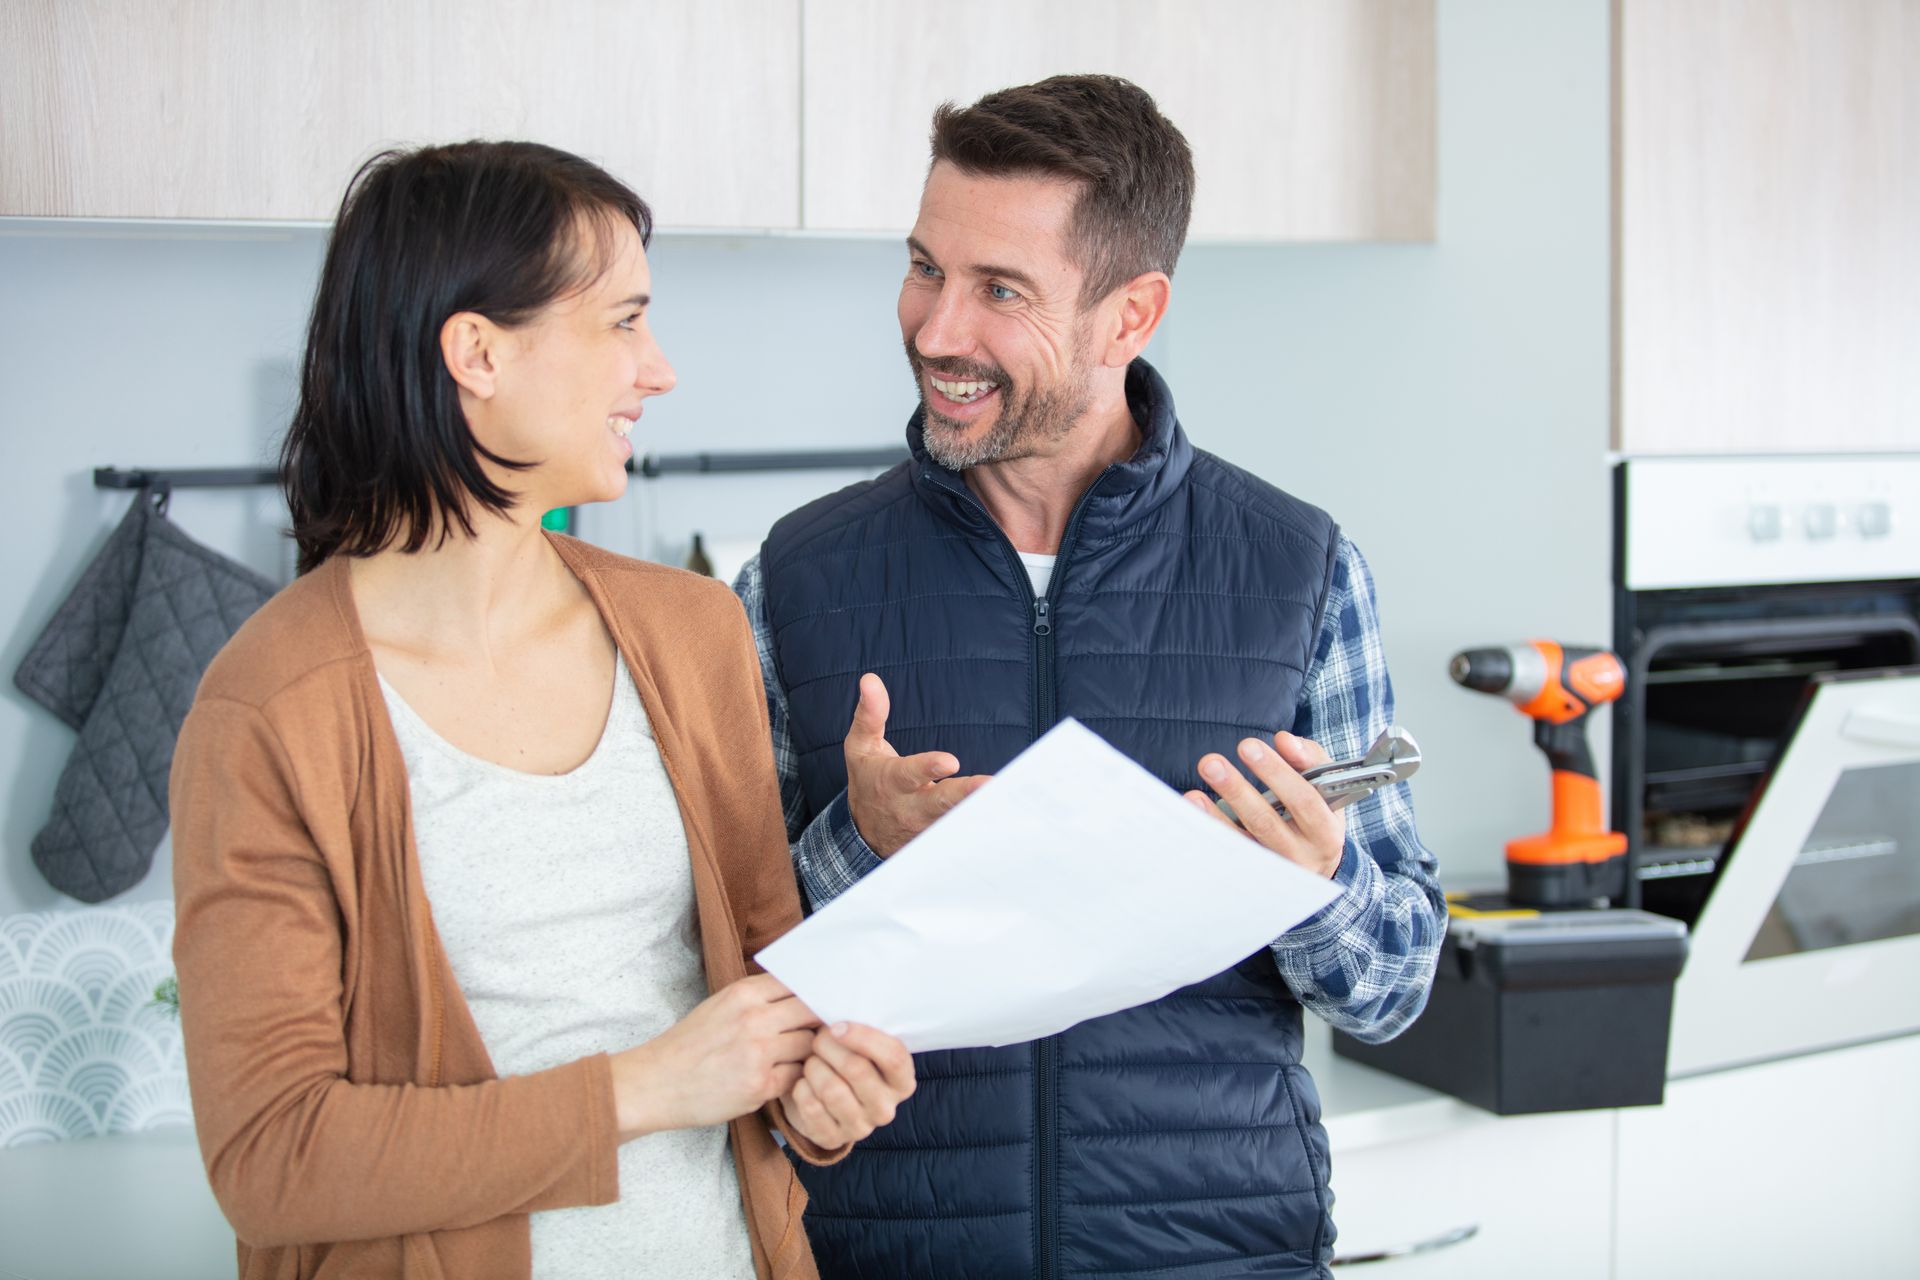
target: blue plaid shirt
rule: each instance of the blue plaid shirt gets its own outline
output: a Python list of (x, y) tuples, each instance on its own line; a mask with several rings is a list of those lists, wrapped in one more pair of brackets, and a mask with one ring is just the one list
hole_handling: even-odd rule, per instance
[[(1331, 904), (1270, 944), (1279, 972), (1297, 999), (1336, 1027), (1370, 1043), (1391, 1039), (1424, 1008), (1445, 927), (1446, 913), (1433, 858), (1417, 834), (1407, 783), (1381, 790), (1348, 807), (1344, 853), (1334, 878), (1343, 891)], [(1292, 732), (1319, 742), (1335, 760), (1358, 757), (1393, 720), (1393, 694), (1379, 634), (1373, 581), (1358, 548), (1342, 537), (1323, 621)], [(768, 700), (776, 764), (796, 871), (812, 910), (824, 905), (881, 864), (851, 819), (844, 790), (825, 810), (809, 819), (791, 738), (786, 694), (776, 675), (758, 556), (745, 563), (734, 585), (752, 623)]]

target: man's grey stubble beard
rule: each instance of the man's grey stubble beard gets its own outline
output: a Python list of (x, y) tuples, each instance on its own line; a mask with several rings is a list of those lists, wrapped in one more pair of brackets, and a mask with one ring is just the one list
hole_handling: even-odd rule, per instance
[(1048, 393), (1017, 397), (1003, 372), (999, 377), (1000, 412), (987, 432), (971, 442), (964, 437), (968, 426), (939, 413), (928, 402), (922, 362), (909, 346), (908, 353), (923, 411), (923, 444), (934, 461), (948, 470), (959, 472), (973, 466), (1024, 457), (1068, 435), (1089, 407), (1090, 399), (1084, 345), (1076, 341), (1072, 380)]

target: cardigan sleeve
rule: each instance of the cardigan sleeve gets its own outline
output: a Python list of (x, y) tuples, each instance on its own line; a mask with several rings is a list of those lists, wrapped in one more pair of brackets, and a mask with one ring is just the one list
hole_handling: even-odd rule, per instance
[(756, 638), (742, 603), (728, 591), (724, 597), (730, 638), (716, 724), (740, 727), (732, 742), (737, 757), (738, 785), (725, 794), (733, 808), (728, 817), (729, 892), (734, 901), (747, 960), (798, 924), (802, 917), (798, 884), (789, 851), (786, 821)]
[(301, 805), (299, 777), (273, 725), (251, 704), (203, 695), (187, 718), (177, 745), (171, 780), (177, 922), (174, 949), (195, 1126), (213, 1193), (241, 1240), (258, 1247), (368, 1239), (471, 1226), (506, 1215), (564, 1206), (606, 1204), (618, 1198), (616, 1121), (609, 1059), (600, 1054), (535, 1074), (456, 1086), (357, 1082), (348, 1078), (344, 973), (359, 957), (346, 954), (343, 902)]

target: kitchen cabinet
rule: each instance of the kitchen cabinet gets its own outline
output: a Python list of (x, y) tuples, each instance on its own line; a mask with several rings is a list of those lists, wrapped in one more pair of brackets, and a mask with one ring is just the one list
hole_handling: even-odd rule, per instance
[(269, 5), (223, 0), (152, 4), (120, 0), (10, 0), (0, 7), (0, 82), (7, 86), (7, 109), (0, 113), (0, 214), (97, 217), (330, 220), (357, 164), (385, 145), (482, 137), (534, 139), (588, 155), (640, 190), (664, 226), (793, 228), (799, 209), (798, 102), (800, 0), (595, 0), (548, 6), (489, 0), (380, 4), (370, 0), (287, 0)]
[[(1562, 1280), (1699, 1280), (1703, 1277), (1905, 1276), (1920, 1256), (1920, 1223), (1910, 1211), (1920, 1184), (1919, 1035), (1669, 1082), (1663, 1107), (1498, 1118), (1409, 1083), (1330, 1055), (1324, 1031), (1309, 1026), (1307, 1043), (1333, 1153), (1337, 1256), (1349, 1256), (1477, 1227), (1475, 1235), (1452, 1246), (1335, 1273), (1381, 1280), (1430, 1280), (1549, 1277)], [(191, 1128), (172, 1128), (0, 1150), (0, 1274), (59, 1280), (122, 1275), (188, 1280), (232, 1270), (232, 1236), (206, 1184)]]
[[(1669, 1082), (1664, 1107), (1619, 1113), (1616, 1275), (1637, 1280), (1689, 1280), (1703, 1276), (1910, 1276), (1920, 1256), (1920, 1222), (1912, 1208), (1920, 1189), (1920, 1095), (1911, 1086), (1920, 1076), (1920, 1035)], [(1794, 1016), (1785, 1003), (1776, 1016)]]
[(1192, 142), (1200, 174), (1193, 235), (1234, 240), (1432, 240), (1435, 229), (1435, 65), (1433, 1), (1103, 0), (988, 0), (960, 7), (919, 0), (590, 0), (544, 8), (497, 0), (380, 5), (368, 0), (291, 0), (270, 6), (218, 0), (147, 6), (122, 0), (14, 0), (0, 7), (0, 80), (9, 86), (8, 110), (0, 116), (0, 215), (329, 221), (356, 165), (385, 145), (477, 137), (533, 138), (595, 158), (648, 197), (662, 227), (902, 232), (911, 224), (924, 171), (930, 113), (938, 103), (1068, 70), (1118, 72), (1147, 86)]
[(210, 1190), (192, 1127), (169, 1126), (145, 1131), (0, 1148), (0, 1280), (100, 1280), (104, 1277), (138, 1277), (142, 1280), (198, 1280), (235, 1275), (235, 1238)]
[(1607, 1280), (1610, 1275), (1611, 1188), (1615, 1112), (1593, 1111), (1503, 1118), (1477, 1112), (1456, 1127), (1408, 1141), (1389, 1142), (1345, 1152), (1335, 1145), (1332, 1173), (1338, 1258), (1445, 1239), (1468, 1227), (1477, 1228), (1471, 1237), (1427, 1251), (1366, 1265), (1363, 1274), (1386, 1280), (1443, 1280), (1505, 1276), (1552, 1276), (1559, 1280)]
[(931, 114), (943, 100), (969, 104), (987, 91), (1067, 72), (1112, 72), (1142, 84), (1189, 139), (1199, 173), (1192, 236), (1233, 240), (1432, 240), (1435, 231), (1435, 54), (1433, 0), (1298, 0), (1282, 5), (1263, 0), (1049, 0), (986, 0), (964, 5), (892, 0), (808, 0), (804, 12), (804, 223), (809, 229), (906, 231), (912, 224), (927, 163)]
[(1920, 449), (1920, 81), (1920, 4), (1913, 0), (1615, 0), (1615, 346), (1614, 448), (1630, 454)]

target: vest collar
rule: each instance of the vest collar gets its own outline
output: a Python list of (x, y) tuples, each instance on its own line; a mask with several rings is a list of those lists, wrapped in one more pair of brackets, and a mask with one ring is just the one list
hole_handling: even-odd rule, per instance
[[(1110, 534), (1147, 515), (1181, 486), (1191, 463), (1193, 450), (1177, 419), (1171, 393), (1164, 379), (1143, 359), (1135, 359), (1126, 372), (1125, 391), (1129, 408), (1144, 437), (1140, 446), (1128, 460), (1110, 465), (1093, 481), (1080, 522), (1082, 536)], [(912, 480), (917, 493), (940, 515), (966, 530), (983, 534), (992, 530), (990, 518), (959, 474), (935, 462), (924, 448), (924, 408), (915, 411), (907, 426), (906, 439), (912, 455)]]

